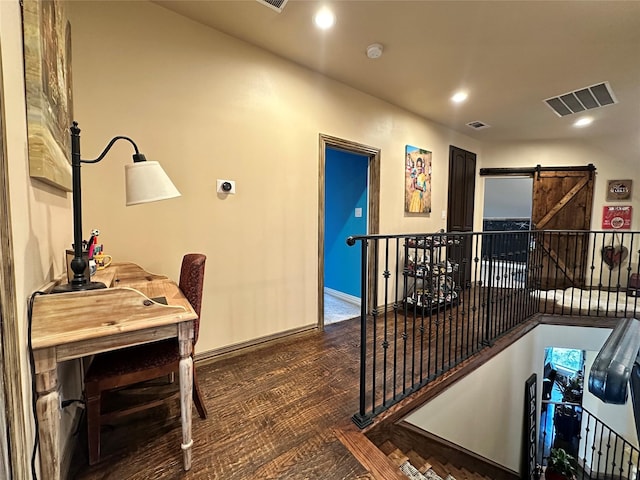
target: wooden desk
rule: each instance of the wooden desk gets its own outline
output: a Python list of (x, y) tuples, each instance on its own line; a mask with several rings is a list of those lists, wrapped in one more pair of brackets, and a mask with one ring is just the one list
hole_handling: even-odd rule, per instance
[[(133, 263), (119, 263), (98, 272), (91, 280), (107, 283), (107, 289), (36, 296), (33, 307), (31, 340), (35, 363), (37, 399), (36, 405), (40, 443), (40, 465), (43, 480), (60, 480), (60, 404), (57, 368), (59, 362), (121, 348), (177, 337), (181, 356), (179, 371), (181, 397), (182, 447), (185, 471), (191, 468), (191, 423), (193, 376), (192, 350), (194, 334), (193, 322), (197, 315), (174, 281), (164, 276), (150, 274)], [(157, 304), (148, 298), (166, 296), (168, 305)]]

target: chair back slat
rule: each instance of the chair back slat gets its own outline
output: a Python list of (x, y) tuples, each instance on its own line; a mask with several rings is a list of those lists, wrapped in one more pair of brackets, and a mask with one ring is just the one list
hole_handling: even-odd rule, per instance
[(180, 273), (179, 287), (191, 305), (198, 316), (194, 323), (194, 343), (198, 341), (202, 297), (206, 256), (202, 254), (191, 253), (184, 255)]

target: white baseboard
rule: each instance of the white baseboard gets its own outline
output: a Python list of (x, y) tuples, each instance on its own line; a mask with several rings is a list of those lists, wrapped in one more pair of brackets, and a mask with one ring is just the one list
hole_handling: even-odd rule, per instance
[(357, 306), (361, 306), (361, 299), (358, 297), (326, 287), (324, 287), (324, 293), (332, 296)]

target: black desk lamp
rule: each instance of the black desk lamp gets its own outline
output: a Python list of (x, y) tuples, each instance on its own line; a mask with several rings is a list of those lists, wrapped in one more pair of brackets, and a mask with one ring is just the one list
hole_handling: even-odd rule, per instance
[(70, 128), (71, 138), (72, 187), (73, 201), (74, 241), (74, 257), (71, 262), (71, 268), (74, 273), (73, 279), (69, 283), (56, 286), (52, 292), (58, 293), (106, 288), (105, 284), (98, 282), (92, 282), (85, 274), (87, 259), (83, 257), (82, 230), (81, 174), (80, 169), (82, 163), (99, 163), (105, 156), (117, 140), (125, 140), (131, 143), (134, 148), (133, 163), (125, 165), (126, 189), (126, 206), (178, 197), (180, 193), (173, 184), (158, 162), (154, 161), (147, 161), (144, 155), (139, 153), (137, 146), (130, 138), (123, 136), (117, 136), (112, 139), (99, 156), (93, 160), (81, 160), (80, 155), (80, 130), (75, 120)]

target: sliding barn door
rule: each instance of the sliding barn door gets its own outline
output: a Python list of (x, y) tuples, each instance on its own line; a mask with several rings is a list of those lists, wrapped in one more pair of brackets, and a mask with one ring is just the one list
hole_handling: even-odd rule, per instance
[(589, 236), (587, 232), (591, 227), (592, 206), (595, 171), (594, 166), (589, 166), (582, 170), (552, 170), (547, 168), (534, 174), (532, 216), (533, 227), (537, 230), (574, 230), (575, 232), (558, 234), (554, 233), (545, 234), (536, 240), (536, 260), (541, 267), (541, 289), (559, 289), (584, 286), (587, 275)]

